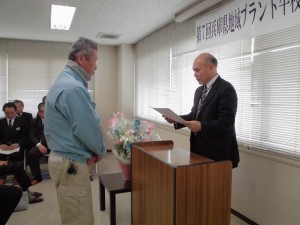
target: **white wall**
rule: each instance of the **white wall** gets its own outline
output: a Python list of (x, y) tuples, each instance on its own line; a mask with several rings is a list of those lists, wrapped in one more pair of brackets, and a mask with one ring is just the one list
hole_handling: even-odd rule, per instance
[(95, 95), (96, 111), (100, 116), (102, 129), (103, 129), (104, 140), (108, 149), (111, 149), (111, 141), (107, 135), (108, 129), (108, 121), (118, 109), (117, 107), (118, 99), (118, 48), (114, 46), (98, 46), (98, 56), (97, 69), (95, 75)]
[(133, 118), (134, 114), (134, 59), (134, 49), (132, 45), (123, 45), (125, 44), (118, 46), (118, 58), (119, 62), (118, 81), (118, 111), (123, 112), (126, 117), (129, 118)]
[(132, 45), (122, 45), (118, 46), (99, 46), (98, 51), (98, 68), (95, 75), (95, 101), (97, 105), (96, 110), (101, 117), (101, 123), (107, 149), (112, 149), (112, 143), (110, 138), (106, 135), (108, 131), (108, 121), (113, 115), (113, 113), (119, 112), (123, 112), (127, 118), (133, 118), (134, 112), (134, 49)]
[(238, 168), (234, 170), (233, 175), (232, 208), (233, 208), (260, 224), (265, 225), (298, 225), (300, 220), (300, 165), (299, 161), (288, 159), (278, 155), (267, 154), (262, 152), (240, 148), (240, 152), (241, 162)]

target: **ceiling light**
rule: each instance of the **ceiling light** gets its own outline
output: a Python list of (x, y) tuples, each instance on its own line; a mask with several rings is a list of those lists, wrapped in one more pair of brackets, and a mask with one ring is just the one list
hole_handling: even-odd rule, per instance
[(191, 8), (175, 16), (175, 22), (179, 23), (182, 22), (187, 21), (185, 20), (189, 19), (199, 13), (202, 12), (207, 9), (218, 3), (224, 1), (222, 0), (205, 0), (203, 1)]
[(76, 8), (76, 7), (65, 6), (57, 5), (51, 5), (51, 29), (65, 30), (69, 30)]

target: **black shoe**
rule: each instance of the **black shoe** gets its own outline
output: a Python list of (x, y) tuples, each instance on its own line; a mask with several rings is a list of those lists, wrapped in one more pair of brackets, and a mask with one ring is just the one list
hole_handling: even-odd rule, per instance
[(39, 192), (29, 191), (28, 189), (29, 194), (35, 197), (41, 197), (43, 194)]
[(29, 204), (39, 203), (40, 202), (44, 201), (44, 199), (39, 197), (32, 196), (31, 194), (31, 197), (29, 193), (28, 197), (29, 195)]
[(29, 200), (29, 204), (40, 203), (38, 202), (42, 202), (45, 200), (42, 198), (36, 197), (30, 201)]

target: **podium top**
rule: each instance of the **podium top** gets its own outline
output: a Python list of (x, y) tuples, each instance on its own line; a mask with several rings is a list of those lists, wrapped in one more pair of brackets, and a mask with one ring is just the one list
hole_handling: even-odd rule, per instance
[(214, 162), (214, 160), (207, 158), (203, 156), (192, 153), (190, 151), (186, 150), (176, 147), (174, 147), (173, 142), (174, 141), (154, 141), (156, 142), (151, 142), (135, 143), (132, 148), (137, 148), (142, 151), (163, 162), (173, 167), (187, 166), (200, 164)]

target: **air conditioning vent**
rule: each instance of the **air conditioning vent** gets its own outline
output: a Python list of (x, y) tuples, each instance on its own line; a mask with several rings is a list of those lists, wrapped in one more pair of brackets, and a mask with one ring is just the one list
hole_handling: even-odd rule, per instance
[(102, 38), (109, 39), (118, 39), (120, 35), (105, 33), (99, 32), (96, 36), (96, 38), (101, 38), (104, 39)]

